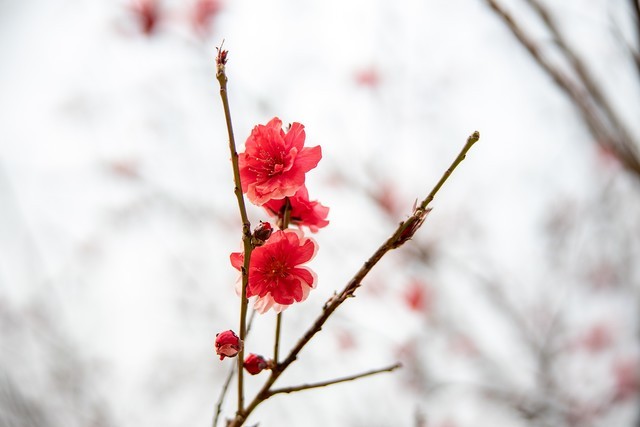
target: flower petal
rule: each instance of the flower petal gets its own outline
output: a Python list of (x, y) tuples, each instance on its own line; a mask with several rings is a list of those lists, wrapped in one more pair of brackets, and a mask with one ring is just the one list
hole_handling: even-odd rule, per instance
[(299, 151), (303, 149), (304, 144), (306, 136), (304, 129), (304, 125), (297, 122), (294, 122), (284, 138), (285, 144), (289, 147), (295, 148)]
[(320, 146), (316, 146), (314, 147), (307, 147), (302, 149), (299, 153), (296, 158), (296, 166), (303, 170), (305, 173), (316, 167), (322, 157), (322, 152)]
[(230, 260), (233, 267), (239, 270), (240, 270), (243, 265), (244, 261), (244, 254), (241, 252), (235, 252), (230, 254)]

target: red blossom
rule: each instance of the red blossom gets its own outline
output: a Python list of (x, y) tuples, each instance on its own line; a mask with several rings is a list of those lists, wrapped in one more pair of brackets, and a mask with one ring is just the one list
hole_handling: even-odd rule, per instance
[(599, 323), (594, 325), (579, 339), (578, 344), (579, 346), (592, 353), (602, 352), (607, 348), (612, 346), (614, 339), (612, 331), (610, 326), (603, 323)]
[(247, 357), (244, 362), (244, 368), (252, 375), (256, 375), (265, 369), (268, 368), (269, 364), (262, 356), (251, 353)]
[(383, 211), (392, 218), (396, 218), (398, 216), (400, 209), (400, 204), (397, 195), (397, 190), (393, 186), (386, 183), (381, 183), (377, 185), (377, 189), (373, 195), (374, 200)]
[[(306, 299), (311, 289), (315, 287), (317, 278), (314, 272), (303, 265), (312, 259), (317, 251), (317, 244), (313, 239), (305, 237), (301, 231), (288, 229), (275, 231), (263, 245), (255, 248), (252, 252), (249, 269), (249, 279), (246, 292), (248, 297), (258, 296), (254, 308), (262, 314), (272, 308), (279, 313), (295, 302), (300, 302)], [(243, 265), (244, 253), (231, 253), (230, 259), (232, 264), (239, 271)]]
[(142, 30), (145, 35), (150, 35), (156, 27), (160, 18), (160, 8), (157, 0), (134, 0), (131, 6), (132, 12), (136, 15)]
[(121, 178), (132, 180), (136, 180), (141, 178), (140, 170), (140, 166), (135, 159), (120, 159), (112, 162), (108, 165), (109, 171), (114, 174)]
[[(291, 208), (290, 215), (290, 222), (298, 227), (307, 226), (313, 234), (330, 223), (326, 219), (329, 212), (329, 208), (324, 206), (317, 201), (310, 201), (307, 188), (303, 185), (289, 200)], [(286, 204), (286, 199), (281, 199), (277, 200), (273, 199), (264, 204), (263, 207), (271, 214), (278, 217), (282, 221)]]
[(206, 35), (209, 31), (213, 20), (222, 9), (222, 2), (219, 0), (198, 0), (195, 4), (191, 16), (191, 22), (194, 29), (198, 34)]
[(470, 357), (475, 357), (479, 355), (480, 351), (477, 346), (475, 342), (472, 338), (467, 335), (460, 333), (450, 338), (449, 346), (450, 350), (455, 353), (463, 356)]
[(238, 336), (231, 330), (227, 330), (216, 335), (215, 343), (215, 347), (216, 353), (220, 356), (220, 360), (222, 360), (226, 357), (235, 357), (242, 348), (242, 342)]
[(636, 395), (640, 389), (640, 365), (637, 359), (633, 358), (623, 358), (615, 361), (612, 367), (613, 375), (616, 382), (614, 400), (617, 402), (625, 401)]
[(411, 310), (420, 312), (421, 311), (427, 312), (431, 310), (434, 297), (432, 289), (422, 282), (418, 280), (413, 280), (405, 290), (403, 294), (404, 300), (407, 305)]
[(371, 67), (369, 68), (360, 70), (356, 72), (355, 76), (355, 80), (358, 85), (373, 88), (379, 86), (381, 78), (379, 73), (376, 68)]
[(352, 350), (357, 347), (357, 343), (354, 334), (348, 330), (344, 329), (337, 332), (337, 339), (339, 348), (343, 351), (348, 350)]
[(245, 144), (245, 152), (239, 154), (239, 163), (242, 188), (251, 202), (259, 206), (273, 199), (280, 199), (293, 196), (305, 182), (305, 173), (316, 167), (322, 156), (320, 146), (310, 147), (304, 147), (305, 137), (304, 125), (294, 122), (286, 134), (282, 129), (282, 121), (276, 117), (264, 125), (257, 125), (252, 131)]

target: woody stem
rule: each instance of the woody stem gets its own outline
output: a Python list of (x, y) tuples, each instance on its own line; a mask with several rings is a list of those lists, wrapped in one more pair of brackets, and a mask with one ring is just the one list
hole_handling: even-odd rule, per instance
[(275, 339), (274, 348), (274, 354), (273, 359), (276, 364), (278, 363), (279, 351), (280, 334), (281, 330), (282, 317), (282, 313), (278, 313), (276, 319)]
[[(248, 282), (248, 276), (251, 254), (253, 247), (251, 243), (251, 226), (248, 217), (242, 190), (238, 159), (229, 105), (227, 90), (227, 78), (225, 70), (226, 54), (220, 47), (217, 63), (217, 70), (216, 77), (220, 86), (220, 94), (223, 106), (228, 134), (231, 157), (234, 179), (234, 192), (236, 196), (242, 222), (242, 237), (244, 253), (244, 263), (241, 271), (242, 275), (242, 283), (240, 313), (240, 319), (239, 336), (242, 343), (246, 335), (246, 327), (247, 299), (246, 290)], [(244, 406), (243, 373), (244, 347), (242, 345), (237, 357), (238, 371), (238, 401), (237, 414), (243, 412)]]

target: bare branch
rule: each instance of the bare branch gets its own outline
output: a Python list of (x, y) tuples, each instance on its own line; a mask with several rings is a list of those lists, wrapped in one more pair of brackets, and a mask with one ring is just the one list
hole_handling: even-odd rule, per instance
[(291, 393), (306, 390), (328, 386), (367, 377), (381, 373), (394, 371), (402, 366), (399, 362), (388, 367), (369, 371), (362, 373), (336, 379), (321, 382), (283, 388), (271, 390), (268, 396), (285, 393)]

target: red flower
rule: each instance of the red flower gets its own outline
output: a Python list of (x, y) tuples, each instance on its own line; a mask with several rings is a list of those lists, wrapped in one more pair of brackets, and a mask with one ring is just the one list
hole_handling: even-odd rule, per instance
[(379, 86), (381, 78), (379, 72), (375, 68), (371, 67), (367, 69), (358, 70), (355, 75), (355, 79), (357, 84), (361, 86), (374, 88)]
[(219, 0), (198, 0), (194, 7), (191, 18), (193, 27), (198, 34), (206, 35), (211, 27), (211, 23), (216, 16), (222, 9), (222, 2)]
[(408, 307), (413, 311), (422, 311), (427, 312), (431, 311), (434, 300), (433, 290), (429, 286), (418, 280), (413, 280), (403, 292), (403, 298)]
[(634, 396), (640, 391), (640, 367), (637, 360), (633, 358), (615, 360), (612, 368), (615, 381), (615, 391), (614, 400), (617, 402), (625, 401)]
[[(313, 234), (320, 228), (327, 226), (330, 223), (326, 219), (330, 208), (324, 206), (317, 201), (310, 201), (306, 187), (304, 185), (289, 199), (291, 207), (290, 218), (291, 223), (300, 227), (307, 226)], [(263, 206), (270, 214), (277, 216), (282, 220), (286, 203), (286, 199), (280, 199), (267, 201)]]
[(132, 11), (136, 16), (144, 34), (149, 35), (154, 31), (160, 18), (160, 10), (158, 2), (155, 0), (134, 0), (131, 6)]
[(276, 117), (264, 125), (257, 125), (252, 131), (245, 144), (245, 152), (239, 154), (239, 163), (242, 188), (251, 202), (259, 206), (270, 200), (293, 196), (296, 192), (305, 182), (305, 173), (316, 167), (322, 156), (320, 147), (303, 147), (305, 140), (304, 126), (299, 123), (293, 123), (286, 134), (282, 129), (282, 121)]
[[(306, 299), (311, 288), (315, 287), (317, 277), (313, 271), (301, 265), (313, 259), (317, 249), (317, 243), (312, 239), (304, 237), (302, 232), (297, 230), (280, 230), (273, 233), (264, 245), (255, 248), (252, 252), (249, 269), (249, 279), (246, 292), (247, 297), (258, 296), (254, 308), (262, 314), (272, 308), (279, 313), (295, 302), (300, 302)], [(243, 264), (244, 253), (231, 253), (230, 259), (232, 264), (236, 269), (240, 270)]]
[(216, 335), (215, 346), (216, 353), (220, 356), (220, 360), (222, 360), (226, 357), (235, 357), (242, 348), (242, 342), (238, 336), (231, 330), (227, 330)]
[(244, 361), (244, 368), (252, 375), (256, 375), (268, 367), (268, 363), (262, 356), (251, 353)]

